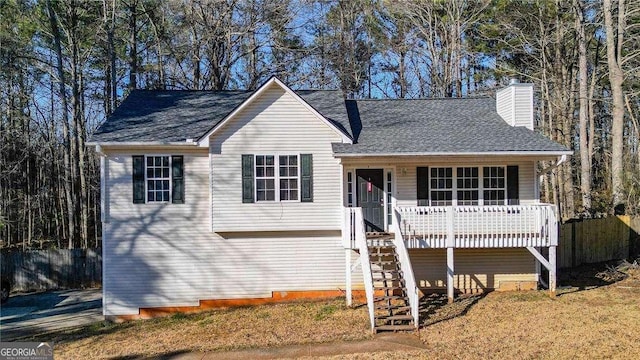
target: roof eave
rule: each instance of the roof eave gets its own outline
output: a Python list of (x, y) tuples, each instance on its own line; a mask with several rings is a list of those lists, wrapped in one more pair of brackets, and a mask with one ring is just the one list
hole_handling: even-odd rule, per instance
[(413, 156), (502, 156), (506, 155), (513, 156), (562, 156), (564, 155), (569, 156), (573, 155), (573, 151), (493, 151), (491, 152), (417, 152), (395, 153), (333, 153), (334, 157), (338, 158), (357, 157), (390, 157)]
[(121, 148), (138, 147), (142, 148), (153, 147), (176, 147), (193, 148), (198, 147), (198, 143), (194, 142), (188, 142), (184, 141), (178, 142), (148, 141), (147, 142), (141, 141), (117, 142), (111, 141), (91, 141), (86, 143), (87, 146), (97, 146), (113, 148)]

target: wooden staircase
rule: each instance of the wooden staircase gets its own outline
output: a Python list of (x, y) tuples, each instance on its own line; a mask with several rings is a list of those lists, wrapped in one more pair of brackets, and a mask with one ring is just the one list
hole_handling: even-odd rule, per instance
[(382, 331), (411, 331), (416, 329), (412, 315), (406, 285), (393, 241), (393, 235), (386, 233), (367, 233), (366, 236), (373, 281), (374, 299), (374, 333)]

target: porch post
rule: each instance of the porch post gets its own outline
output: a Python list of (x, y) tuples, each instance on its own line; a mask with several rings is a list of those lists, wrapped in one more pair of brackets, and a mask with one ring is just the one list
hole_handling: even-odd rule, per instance
[[(540, 262), (536, 259), (535, 260), (535, 264), (536, 278), (536, 282), (539, 283), (540, 283), (541, 278), (541, 274), (542, 266)], [(539, 250), (538, 248), (537, 250)]]
[(549, 293), (551, 297), (556, 297), (556, 280), (557, 274), (556, 251), (556, 246), (549, 246), (549, 261), (550, 265), (549, 274)]
[(352, 290), (351, 257), (351, 249), (346, 247), (345, 252), (345, 268), (346, 274), (345, 272), (346, 286), (346, 303), (348, 307), (352, 307)]
[(453, 247), (448, 247), (447, 250), (447, 288), (448, 302), (453, 304), (454, 298), (454, 251)]
[(454, 249), (455, 243), (454, 220), (454, 210), (453, 206), (449, 206), (446, 211), (447, 221), (447, 288), (448, 302), (451, 303), (454, 301)]

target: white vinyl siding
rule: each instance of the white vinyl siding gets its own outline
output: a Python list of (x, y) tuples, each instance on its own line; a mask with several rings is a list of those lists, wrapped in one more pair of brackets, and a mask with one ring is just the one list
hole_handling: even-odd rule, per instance
[(511, 126), (522, 126), (532, 130), (534, 129), (533, 118), (534, 109), (533, 108), (533, 84), (515, 84), (500, 90), (496, 93), (496, 109), (498, 114)]
[(497, 91), (496, 96), (496, 109), (498, 114), (502, 117), (505, 122), (511, 126), (514, 126), (513, 117), (514, 119), (513, 108), (513, 96), (514, 92), (512, 87), (508, 87)]
[(529, 84), (522, 84), (519, 86), (515, 86), (514, 91), (514, 115), (513, 122), (514, 126), (522, 126), (533, 130), (534, 126), (533, 122), (534, 122), (533, 116), (534, 112), (533, 105), (533, 85)]
[[(342, 209), (341, 181), (339, 160), (333, 157), (331, 143), (343, 141), (340, 136), (295, 99), (276, 85), (272, 85), (233, 118), (209, 140), (212, 161), (211, 165), (212, 177), (212, 227), (215, 232), (309, 230), (340, 230)], [(313, 202), (287, 201), (258, 201), (254, 203), (242, 203), (241, 158), (243, 154), (263, 155), (268, 154), (284, 155), (299, 154), (313, 154)]]
[[(344, 250), (341, 245), (341, 237), (338, 231), (310, 232), (241, 233), (233, 236), (211, 233), (209, 225), (209, 161), (207, 152), (181, 152), (172, 150), (171, 154), (184, 155), (185, 206), (174, 206), (169, 203), (151, 203), (143, 207), (132, 204), (132, 155), (140, 152), (110, 154), (105, 162), (106, 179), (105, 188), (109, 201), (106, 205), (103, 243), (104, 267), (103, 290), (104, 315), (126, 315), (137, 314), (140, 307), (194, 306), (205, 299), (244, 298), (270, 296), (273, 291), (333, 290), (345, 289)], [(361, 274), (354, 272), (355, 287), (362, 286)]]
[[(518, 166), (520, 204), (528, 205), (540, 202), (536, 197), (535, 186), (536, 178), (534, 174), (536, 161), (524, 158), (508, 157), (483, 158), (470, 156), (457, 158), (453, 157), (423, 157), (418, 160), (404, 159), (394, 159), (390, 161), (386, 159), (348, 159), (344, 159), (345, 175), (346, 180), (348, 171), (358, 168), (377, 168), (395, 166), (397, 170), (395, 174), (396, 185), (393, 196), (397, 206), (417, 206), (417, 179), (416, 168), (426, 166), (430, 168), (435, 167), (478, 167), (480, 172), (483, 166), (507, 166), (513, 165)], [(345, 193), (345, 205), (347, 202), (347, 198)]]
[[(108, 199), (108, 216), (103, 224), (103, 256), (104, 272), (103, 285), (104, 295), (103, 302), (105, 315), (137, 314), (138, 307), (191, 304), (204, 294), (203, 284), (212, 282), (215, 275), (207, 270), (209, 260), (215, 256), (215, 250), (212, 244), (213, 235), (208, 232), (208, 157), (206, 152), (194, 153), (184, 153), (185, 206), (176, 206), (170, 203), (152, 202), (144, 206), (132, 205), (132, 153), (108, 154), (106, 188)], [(180, 152), (170, 151), (179, 156)]]
[[(518, 249), (454, 249), (454, 287), (463, 292), (475, 292), (485, 289), (498, 289), (502, 284), (503, 288), (506, 282), (537, 282), (537, 277), (534, 257), (524, 248)], [(446, 249), (409, 249), (413, 269), (418, 287), (425, 290), (445, 289), (447, 276)]]

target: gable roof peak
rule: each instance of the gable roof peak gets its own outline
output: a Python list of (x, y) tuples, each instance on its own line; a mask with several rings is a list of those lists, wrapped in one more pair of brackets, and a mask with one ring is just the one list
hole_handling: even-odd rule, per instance
[(305, 107), (334, 131), (341, 136), (343, 143), (352, 143), (352, 139), (346, 130), (334, 121), (328, 118), (319, 112), (299, 95), (274, 75), (273, 75), (261, 85), (245, 100), (240, 104), (223, 119), (217, 123), (208, 131), (197, 139), (198, 144), (204, 142), (219, 129), (221, 128), (244, 108), (252, 102), (268, 89), (270, 86), (277, 85), (301, 104)]

